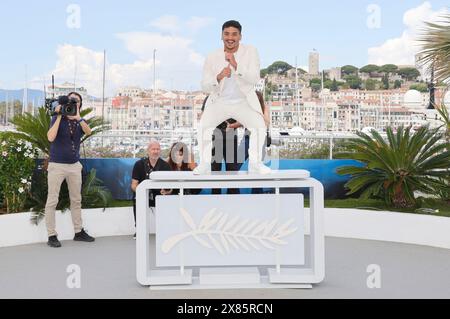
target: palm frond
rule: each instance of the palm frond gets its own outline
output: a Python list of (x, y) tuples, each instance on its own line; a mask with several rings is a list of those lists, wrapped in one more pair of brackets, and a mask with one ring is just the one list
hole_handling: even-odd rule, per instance
[(42, 153), (47, 154), (49, 153), (50, 143), (47, 138), (47, 133), (49, 129), (50, 125), (50, 117), (45, 107), (40, 107), (34, 116), (29, 113), (19, 114), (15, 116), (10, 122), (15, 125), (17, 132), (8, 132), (7, 135), (19, 138), (27, 141), (33, 144), (33, 146), (39, 149)]
[[(39, 149), (43, 154), (48, 155), (50, 150), (50, 143), (47, 137), (47, 133), (50, 127), (51, 117), (48, 111), (45, 107), (40, 107), (34, 116), (29, 113), (20, 114), (15, 116), (10, 122), (15, 125), (17, 132), (8, 132), (7, 134), (27, 141), (33, 144), (33, 146)], [(109, 124), (99, 117), (92, 117), (86, 121), (92, 130), (92, 134), (88, 136), (84, 135), (81, 141), (82, 143), (89, 138), (110, 128)], [(80, 114), (83, 118), (87, 116), (94, 110), (91, 108), (81, 110)]]
[(365, 167), (344, 166), (337, 169), (337, 173), (343, 175), (351, 174), (351, 178), (344, 186), (349, 189), (348, 195), (360, 192), (361, 197), (366, 198), (373, 196), (383, 197), (388, 204), (411, 206), (415, 203), (415, 192), (419, 191), (423, 193), (435, 195), (443, 184), (439, 179), (449, 178), (450, 154), (447, 143), (442, 143), (444, 135), (437, 130), (422, 126), (417, 132), (412, 132), (411, 127), (399, 127), (396, 133), (388, 126), (386, 141), (377, 131), (372, 131), (370, 135), (358, 132), (358, 137), (345, 144), (347, 151), (339, 154), (340, 158), (356, 159), (364, 163)]
[(419, 41), (422, 45), (423, 48), (421, 52), (423, 56), (420, 62), (422, 65), (434, 69), (435, 80), (444, 82), (450, 80), (450, 14), (445, 14), (440, 17), (441, 21), (437, 23), (426, 22)]

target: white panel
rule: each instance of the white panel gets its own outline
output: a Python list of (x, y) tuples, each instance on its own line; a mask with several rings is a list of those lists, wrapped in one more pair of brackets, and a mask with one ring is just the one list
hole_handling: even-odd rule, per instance
[(260, 274), (257, 267), (238, 267), (236, 268), (231, 267), (227, 268), (200, 268), (199, 278), (200, 284), (211, 285), (216, 285), (249, 284), (260, 284)]
[(304, 265), (304, 207), (302, 194), (280, 194), (280, 210), (282, 212), (276, 220), (276, 194), (256, 194), (254, 195), (195, 195), (183, 196), (182, 207), (179, 196), (160, 196), (156, 198), (156, 263), (157, 267), (178, 266), (213, 266), (276, 265), (277, 249), (281, 265)]
[(194, 175), (193, 172), (187, 171), (155, 171), (150, 174), (150, 179), (156, 181), (215, 181), (250, 180), (276, 180), (305, 179), (310, 177), (310, 172), (306, 170), (273, 170), (270, 174), (263, 175), (255, 173), (250, 173), (246, 171), (229, 172), (211, 172), (210, 174), (200, 175)]
[(314, 275), (312, 270), (307, 269), (282, 268), (279, 274), (275, 269), (268, 269), (270, 283), (308, 283), (312, 275)]
[(151, 280), (149, 285), (182, 285), (186, 284), (188, 285), (192, 284), (192, 269), (184, 270), (184, 274), (181, 274), (179, 270), (151, 270), (150, 273)]

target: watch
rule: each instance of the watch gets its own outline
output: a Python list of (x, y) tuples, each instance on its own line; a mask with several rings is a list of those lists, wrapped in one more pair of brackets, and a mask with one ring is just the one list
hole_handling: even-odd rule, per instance
[(86, 122), (84, 118), (82, 118), (78, 121), (78, 125), (79, 124), (84, 121), (85, 122)]

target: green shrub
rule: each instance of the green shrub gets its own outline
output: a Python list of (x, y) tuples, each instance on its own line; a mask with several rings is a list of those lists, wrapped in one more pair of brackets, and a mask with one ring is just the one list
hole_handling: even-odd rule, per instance
[(23, 207), (30, 188), (32, 175), (35, 165), (35, 160), (38, 152), (30, 143), (23, 140), (9, 137), (8, 139), (3, 133), (0, 137), (0, 182), (2, 189), (3, 202), (6, 206), (7, 213), (15, 213), (20, 212)]

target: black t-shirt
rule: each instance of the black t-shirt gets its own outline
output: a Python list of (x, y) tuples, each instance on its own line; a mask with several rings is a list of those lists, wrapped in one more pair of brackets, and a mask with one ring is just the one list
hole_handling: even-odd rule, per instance
[[(80, 157), (79, 153), (81, 140), (84, 134), (80, 124), (73, 120), (66, 119), (68, 118), (64, 116), (61, 119), (60, 123), (55, 140), (50, 144), (50, 158), (49, 162), (68, 164), (73, 164), (79, 161)], [(56, 115), (52, 117), (50, 128), (54, 125), (57, 119)]]
[[(136, 162), (133, 168), (132, 175), (132, 179), (136, 180), (140, 183), (145, 180), (149, 178), (150, 173), (154, 171), (171, 171), (169, 164), (160, 158), (158, 160), (154, 168), (150, 163), (148, 156)], [(158, 190), (152, 190), (149, 195), (149, 206), (154, 208), (155, 204), (155, 197), (160, 194), (161, 189)], [(133, 193), (133, 199), (135, 199), (135, 193)]]

